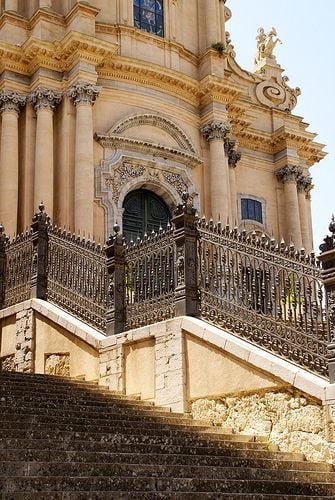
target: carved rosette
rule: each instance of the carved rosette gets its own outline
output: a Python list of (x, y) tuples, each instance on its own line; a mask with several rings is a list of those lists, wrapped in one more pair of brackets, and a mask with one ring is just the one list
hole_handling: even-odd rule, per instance
[(7, 112), (12, 112), (19, 113), (21, 108), (25, 105), (26, 101), (26, 97), (16, 92), (8, 90), (0, 91), (0, 113)]
[(51, 89), (39, 87), (31, 93), (28, 99), (31, 104), (36, 111), (43, 109), (48, 109), (52, 111), (56, 108), (57, 105), (61, 102), (62, 98), (62, 93), (58, 91)]
[(292, 182), (297, 182), (302, 175), (302, 168), (298, 166), (286, 166), (279, 169), (275, 172), (275, 174), (279, 180), (283, 183)]
[(67, 94), (72, 100), (75, 106), (82, 105), (82, 104), (87, 105), (94, 105), (95, 102), (101, 91), (101, 87), (88, 83), (83, 82), (79, 82), (71, 87), (68, 91)]
[(308, 175), (301, 175), (297, 180), (297, 186), (298, 192), (305, 192), (307, 196), (313, 188), (312, 178)]
[(236, 168), (238, 162), (241, 158), (241, 153), (237, 152), (236, 145), (236, 141), (232, 139), (226, 139), (224, 145), (225, 153), (228, 158), (228, 163), (229, 167), (234, 168)]
[(231, 130), (231, 126), (228, 122), (224, 122), (213, 120), (208, 123), (201, 128), (201, 132), (205, 139), (209, 142), (213, 140), (220, 140), (224, 141)]

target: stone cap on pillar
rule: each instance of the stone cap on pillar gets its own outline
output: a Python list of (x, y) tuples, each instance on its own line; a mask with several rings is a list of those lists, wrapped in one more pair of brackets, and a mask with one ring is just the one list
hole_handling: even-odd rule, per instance
[(303, 172), (303, 171), (302, 167), (295, 165), (287, 165), (275, 171), (275, 174), (279, 180), (283, 183), (290, 182), (297, 182), (300, 177), (302, 176)]
[(43, 109), (49, 109), (53, 111), (56, 107), (61, 101), (63, 96), (62, 92), (52, 89), (42, 87), (38, 87), (29, 95), (28, 100), (36, 111)]
[(19, 113), (21, 108), (25, 105), (26, 101), (26, 96), (20, 94), (14, 91), (8, 90), (4, 90), (0, 92), (0, 113), (5, 112), (14, 112)]
[(101, 91), (101, 87), (91, 83), (83, 82), (78, 82), (72, 86), (67, 92), (67, 96), (71, 98), (75, 106), (82, 104), (86, 104), (93, 105), (95, 102)]
[(224, 141), (228, 135), (231, 129), (230, 123), (216, 120), (212, 120), (206, 124), (201, 128), (201, 133), (208, 142), (215, 140), (220, 140)]

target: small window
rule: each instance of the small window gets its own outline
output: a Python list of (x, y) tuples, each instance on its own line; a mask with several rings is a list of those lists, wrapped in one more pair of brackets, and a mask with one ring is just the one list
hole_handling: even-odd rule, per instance
[(163, 0), (134, 0), (134, 23), (135, 27), (156, 35), (163, 37), (164, 35), (164, 30), (163, 26), (164, 22), (163, 17)]
[(253, 220), (259, 222), (259, 223), (263, 223), (262, 209), (262, 203), (256, 200), (246, 198), (242, 198), (241, 201), (241, 212), (242, 220), (245, 219)]

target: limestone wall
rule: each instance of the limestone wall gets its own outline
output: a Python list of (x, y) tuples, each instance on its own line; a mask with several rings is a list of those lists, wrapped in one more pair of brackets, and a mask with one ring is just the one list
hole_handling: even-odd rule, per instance
[(327, 441), (332, 435), (331, 423), (328, 408), (315, 401), (307, 398), (298, 391), (280, 390), (247, 395), (228, 396), (215, 399), (198, 399), (192, 403), (192, 414), (194, 418), (212, 421), (216, 426), (227, 426), (232, 428), (234, 432), (251, 435), (268, 436), (269, 445), (277, 445), (280, 451), (297, 452), (303, 453), (307, 460), (335, 462), (335, 443)]
[(37, 299), (34, 299), (0, 311), (0, 357), (1, 369), (28, 372), (43, 373), (62, 376), (76, 377), (81, 376), (88, 380), (98, 380), (99, 364), (98, 343), (102, 335), (52, 305)]

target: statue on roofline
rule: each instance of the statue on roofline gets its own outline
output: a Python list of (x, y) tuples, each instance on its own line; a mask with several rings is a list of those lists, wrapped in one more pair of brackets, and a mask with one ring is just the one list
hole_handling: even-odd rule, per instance
[(260, 27), (257, 32), (256, 40), (257, 42), (257, 52), (255, 58), (255, 64), (259, 63), (262, 60), (268, 58), (273, 59), (276, 57), (272, 54), (277, 44), (278, 43), (282, 43), (280, 39), (277, 37), (277, 33), (274, 27), (266, 34), (265, 33), (264, 28)]

